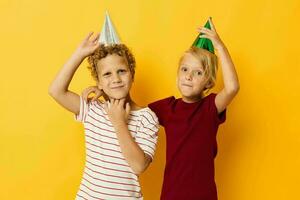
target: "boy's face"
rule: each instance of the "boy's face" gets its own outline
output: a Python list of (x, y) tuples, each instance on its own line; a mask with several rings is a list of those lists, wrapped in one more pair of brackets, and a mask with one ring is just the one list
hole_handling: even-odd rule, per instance
[(110, 54), (112, 55), (108, 55), (100, 60), (99, 60), (97, 64), (98, 80), (98, 88), (103, 90), (106, 95), (111, 99), (119, 99), (126, 98), (128, 95), (133, 81), (132, 79), (132, 75), (128, 66), (126, 59), (124, 57), (114, 54)]
[(184, 100), (192, 101), (197, 100), (201, 97), (203, 89), (204, 90), (208, 80), (204, 73), (204, 70), (201, 62), (191, 54), (189, 53), (185, 53), (180, 63), (177, 74), (177, 86)]

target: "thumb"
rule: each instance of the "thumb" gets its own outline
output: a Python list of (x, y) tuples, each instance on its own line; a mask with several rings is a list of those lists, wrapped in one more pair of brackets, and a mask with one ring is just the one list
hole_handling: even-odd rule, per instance
[(110, 102), (106, 101), (105, 101), (104, 105), (104, 109), (106, 112), (107, 114), (108, 112), (108, 103)]
[(129, 103), (127, 101), (125, 109), (127, 117), (128, 116), (129, 116), (131, 108)]

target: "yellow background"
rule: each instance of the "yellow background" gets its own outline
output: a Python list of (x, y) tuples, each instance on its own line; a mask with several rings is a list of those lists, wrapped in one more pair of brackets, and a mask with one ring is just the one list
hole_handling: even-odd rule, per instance
[[(152, 101), (171, 95), (179, 95), (175, 86), (176, 69), (179, 57), (192, 43), (196, 36), (196, 27), (204, 24), (208, 16), (212, 16), (218, 32), (230, 51), (238, 72), (241, 86), (240, 92), (228, 109), (227, 122), (220, 127), (218, 134), (219, 152), (216, 162), (216, 180), (220, 200), (273, 200), (300, 199), (300, 163), (299, 110), (300, 62), (299, 39), (300, 0), (271, 1), (267, 0), (251, 0), (246, 1), (234, 0), (221, 1), (127, 0), (86, 1), (30, 0), (0, 0), (0, 47), (1, 51), (0, 96), (1, 109), (0, 116), (0, 199), (45, 200), (59, 200), (74, 199), (79, 185), (84, 164), (84, 138), (82, 125), (74, 121), (73, 115), (56, 104), (48, 94), (48, 86), (60, 68), (69, 57), (78, 44), (89, 31), (99, 31), (102, 27), (105, 9), (109, 10), (112, 19), (122, 39), (133, 51), (137, 60), (136, 80), (131, 94), (139, 104), (144, 105)], [(151, 166), (141, 178), (145, 200), (155, 200), (159, 198), (165, 160), (165, 135), (161, 129), (156, 157)], [(71, 85), (72, 90), (79, 92), (86, 87), (94, 84), (84, 62), (77, 72)], [(218, 91), (222, 85), (222, 78), (219, 70), (217, 86), (214, 91)]]

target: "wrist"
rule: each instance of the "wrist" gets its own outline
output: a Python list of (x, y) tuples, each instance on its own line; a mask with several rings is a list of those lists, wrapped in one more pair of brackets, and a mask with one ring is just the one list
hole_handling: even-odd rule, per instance
[(77, 58), (77, 59), (84, 60), (87, 56), (83, 54), (80, 50), (77, 49), (73, 54), (73, 56)]
[(116, 131), (118, 132), (118, 130), (120, 130), (126, 127), (127, 127), (127, 122), (126, 124), (125, 120), (117, 120), (113, 122), (112, 123)]
[(223, 43), (219, 43), (221, 44), (215, 46), (215, 48), (219, 53), (221, 51), (225, 51), (226, 49), (225, 45)]

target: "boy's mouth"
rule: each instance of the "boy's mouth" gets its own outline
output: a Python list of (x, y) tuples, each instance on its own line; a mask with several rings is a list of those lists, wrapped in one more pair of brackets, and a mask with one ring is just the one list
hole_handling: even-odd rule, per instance
[(124, 87), (124, 85), (120, 85), (122, 86), (116, 86), (110, 88), (112, 89), (119, 89)]

